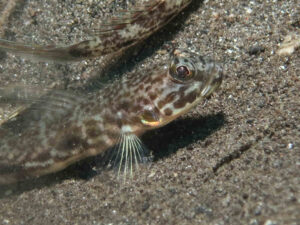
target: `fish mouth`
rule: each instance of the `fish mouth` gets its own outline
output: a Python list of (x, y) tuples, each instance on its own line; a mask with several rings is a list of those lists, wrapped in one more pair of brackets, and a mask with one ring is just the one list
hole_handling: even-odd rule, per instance
[(207, 80), (203, 86), (201, 91), (200, 94), (202, 97), (206, 97), (210, 96), (213, 92), (219, 88), (222, 82), (223, 76), (223, 71), (221, 67), (221, 66), (218, 65), (216, 63), (212, 70), (208, 75)]

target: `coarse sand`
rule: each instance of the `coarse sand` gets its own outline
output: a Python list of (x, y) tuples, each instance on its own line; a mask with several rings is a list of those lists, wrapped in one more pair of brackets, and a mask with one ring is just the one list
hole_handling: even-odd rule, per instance
[[(138, 46), (119, 56), (112, 56), (66, 64), (35, 62), (12, 54), (0, 53), (0, 87), (17, 84), (34, 85), (44, 88), (85, 89), (96, 88), (101, 79), (123, 76), (130, 72), (143, 72), (144, 68), (153, 66), (168, 59), (167, 53), (172, 46), (191, 49), (200, 49), (201, 54), (211, 57), (222, 64), (224, 69), (224, 79), (220, 90), (185, 116), (162, 128), (148, 133), (143, 138), (145, 143), (153, 152), (154, 159), (151, 164), (142, 166), (133, 179), (125, 183), (117, 179), (114, 171), (93, 170), (98, 158), (86, 160), (58, 173), (10, 186), (0, 187), (0, 224), (165, 224), (204, 224), (295, 225), (300, 224), (300, 64), (299, 42), (300, 24), (299, 0), (256, 0), (252, 1), (224, 0), (195, 1), (163, 29)], [(87, 38), (89, 33), (108, 17), (121, 9), (130, 9), (135, 1), (99, 0), (15, 1), (16, 5), (10, 8), (9, 17), (3, 19), (1, 37), (11, 40), (46, 45), (74, 43)], [(292, 37), (295, 43), (286, 54), (277, 54), (285, 38)], [(0, 105), (0, 119), (4, 120), (10, 112), (17, 109), (14, 105)], [(7, 5), (11, 1), (7, 0), (0, 4), (2, 15)]]

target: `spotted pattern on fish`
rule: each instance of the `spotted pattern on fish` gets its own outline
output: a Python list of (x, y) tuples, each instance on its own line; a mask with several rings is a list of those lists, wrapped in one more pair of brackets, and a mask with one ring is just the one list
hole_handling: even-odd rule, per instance
[(145, 39), (165, 25), (181, 11), (190, 4), (192, 0), (153, 0), (142, 6), (137, 6), (133, 9), (111, 19), (107, 22), (102, 24), (101, 28), (97, 31), (92, 32), (94, 36), (92, 39), (83, 41), (79, 43), (68, 46), (58, 47), (52, 47), (36, 46), (8, 41), (0, 38), (0, 49), (22, 55), (32, 57), (38, 60), (50, 60), (60, 62), (73, 61), (101, 56), (112, 53), (119, 52), (131, 46), (135, 45)]
[(74, 94), (64, 91), (54, 91), (44, 96), (36, 103), (21, 113), (15, 118), (3, 124), (0, 129), (0, 184), (5, 184), (58, 171), (81, 159), (103, 153), (115, 146), (126, 166), (127, 159), (136, 160), (141, 152), (143, 143), (137, 138), (148, 130), (157, 128), (165, 125), (191, 109), (220, 86), (222, 79), (222, 68), (214, 62), (201, 56), (197, 53), (176, 49), (171, 54), (170, 62), (150, 69), (142, 73), (130, 75), (108, 85), (104, 88), (86, 96), (78, 93)]

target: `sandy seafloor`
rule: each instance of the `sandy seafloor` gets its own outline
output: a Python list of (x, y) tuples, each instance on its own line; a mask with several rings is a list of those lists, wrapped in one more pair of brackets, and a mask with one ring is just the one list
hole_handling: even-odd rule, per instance
[[(129, 71), (142, 72), (145, 67), (152, 67), (168, 59), (167, 50), (173, 45), (185, 48), (199, 49), (201, 54), (210, 56), (223, 64), (225, 77), (220, 90), (209, 99), (186, 115), (167, 126), (146, 135), (144, 139), (149, 149), (153, 150), (154, 160), (149, 166), (142, 167), (132, 180), (124, 184), (116, 178), (114, 171), (106, 171), (93, 174), (92, 165), (96, 159), (81, 163), (59, 173), (0, 189), (0, 224), (204, 224), (295, 225), (300, 223), (300, 56), (300, 49), (285, 57), (275, 54), (286, 35), (299, 32), (300, 15), (299, 10), (300, 4), (298, 0), (242, 1), (232, 0), (200, 1), (194, 0), (191, 6), (168, 25), (137, 48), (118, 58), (109, 65), (105, 62), (110, 60), (103, 58), (67, 64), (33, 62), (11, 54), (0, 54), (0, 86), (20, 84), (65, 88), (90, 87), (100, 77), (125, 76)], [(59, 0), (45, 1), (26, 0), (19, 3), (7, 21), (2, 37), (23, 42), (49, 45), (54, 44), (67, 44), (86, 39), (86, 31), (94, 28), (108, 16), (120, 9), (129, 7), (133, 1), (83, 1)], [(1, 105), (0, 112), (2, 120), (14, 107)], [(0, 6), (3, 11), (5, 1)]]

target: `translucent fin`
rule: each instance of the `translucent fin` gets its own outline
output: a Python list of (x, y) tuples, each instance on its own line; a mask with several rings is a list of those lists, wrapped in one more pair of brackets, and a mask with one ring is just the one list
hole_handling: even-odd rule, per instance
[(35, 45), (28, 45), (11, 41), (0, 39), (0, 50), (2, 50), (25, 56), (40, 61), (51, 61), (62, 62), (77, 61), (83, 59), (97, 57), (113, 53), (119, 52), (140, 42), (151, 35), (166, 24), (191, 2), (191, 0), (184, 0), (177, 2), (170, 0), (158, 0), (156, 1), (152, 1), (143, 5), (137, 5), (131, 10), (121, 12), (107, 21), (101, 24), (101, 28), (88, 31), (85, 31), (91, 35), (91, 40), (86, 40), (72, 45), (59, 47), (51, 47)]
[(30, 97), (29, 99), (24, 96), (15, 96), (15, 100), (13, 97), (14, 91), (11, 91), (11, 93), (6, 93), (3, 88), (0, 89), (0, 93), (12, 94), (9, 99), (5, 99), (6, 96), (3, 98), (0, 97), (0, 102), (8, 103), (13, 102), (23, 103), (25, 107), (18, 108), (17, 111), (13, 112), (6, 120), (1, 122), (0, 130), (11, 129), (17, 124), (21, 124), (24, 128), (33, 126), (38, 121), (43, 121), (48, 124), (49, 124), (55, 121), (59, 118), (62, 118), (71, 113), (75, 109), (77, 105), (87, 99), (85, 98), (78, 93), (75, 93), (63, 90), (51, 90), (43, 95), (41, 96), (34, 96), (35, 93), (31, 92), (28, 90), (17, 89), (16, 93), (25, 92), (31, 93), (26, 97)]
[[(148, 15), (152, 13), (154, 10), (158, 10), (159, 6), (163, 1), (153, 1), (150, 3), (142, 5), (138, 3), (133, 9), (129, 10), (122, 10), (105, 22), (101, 23), (101, 28), (88, 31), (90, 34), (95, 35), (100, 35), (104, 33), (110, 32), (123, 29), (124, 24), (125, 25), (132, 24), (139, 20), (142, 22), (141, 20), (145, 20), (145, 16), (149, 19)], [(158, 20), (157, 23), (159, 22)]]
[(0, 50), (2, 50), (8, 52), (30, 59), (34, 61), (60, 62), (64, 62), (75, 61), (80, 59), (80, 57), (74, 57), (71, 53), (70, 55), (70, 50), (71, 46), (59, 47), (47, 46), (37, 45), (33, 45), (5, 40), (6, 39), (0, 39)]
[(14, 85), (9, 85), (5, 87), (0, 87), (0, 104), (3, 103), (18, 103), (23, 104), (28, 103), (32, 103), (36, 101), (43, 95), (50, 91), (51, 89), (37, 87), (37, 86), (18, 84), (12, 84)]
[(2, 129), (1, 125), (6, 122), (14, 118), (20, 114), (20, 113), (26, 109), (26, 106), (20, 106), (18, 107), (7, 115), (6, 115), (4, 119), (0, 120), (0, 130)]
[(78, 93), (74, 93), (69, 91), (56, 89), (42, 88), (36, 86), (24, 85), (11, 85), (9, 86), (0, 88), (0, 104), (14, 104), (31, 105), (31, 109), (45, 109), (54, 111), (62, 107), (69, 108), (74, 107), (79, 101), (82, 97), (78, 97)]
[(126, 133), (121, 135), (120, 136), (117, 145), (108, 151), (104, 157), (105, 165), (109, 168), (114, 168), (117, 172), (118, 177), (124, 177), (124, 181), (128, 176), (132, 178), (134, 174), (134, 170), (139, 170), (139, 163), (146, 163), (152, 161), (148, 149), (144, 145), (140, 139), (134, 134), (130, 133)]
[[(0, 121), (0, 125), (14, 118), (27, 109), (29, 105), (33, 105), (37, 103), (42, 101), (41, 98), (45, 94), (50, 91), (50, 89), (35, 87), (37, 86), (21, 85), (17, 85), (13, 84), (15, 85), (9, 85), (5, 87), (1, 87), (0, 90), (0, 107), (3, 103), (5, 105), (9, 104), (14, 106), (18, 106), (14, 110), (7, 115), (6, 115), (4, 120)], [(45, 106), (45, 104), (41, 104), (41, 106)]]

